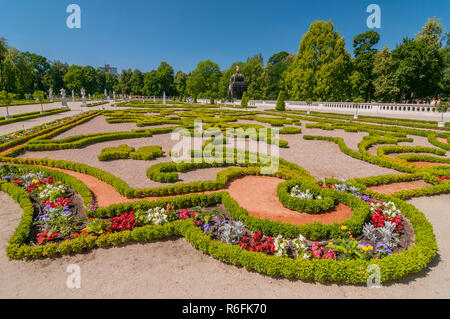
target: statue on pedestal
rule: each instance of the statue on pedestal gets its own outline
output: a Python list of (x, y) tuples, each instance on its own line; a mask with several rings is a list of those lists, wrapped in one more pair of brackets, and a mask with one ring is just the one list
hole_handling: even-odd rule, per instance
[(68, 108), (67, 100), (66, 99), (66, 92), (64, 88), (63, 87), (60, 91), (61, 97), (62, 107), (64, 108)]
[(86, 107), (87, 105), (86, 103), (85, 90), (83, 87), (80, 92), (81, 92), (82, 102), (81, 107)]

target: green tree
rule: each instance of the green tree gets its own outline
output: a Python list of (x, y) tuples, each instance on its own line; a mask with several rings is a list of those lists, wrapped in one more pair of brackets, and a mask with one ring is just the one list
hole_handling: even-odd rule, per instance
[(316, 100), (324, 100), (335, 101), (346, 100), (349, 95), (350, 54), (346, 51), (344, 38), (335, 30), (332, 22), (317, 21), (312, 23), (308, 31), (302, 38), (297, 56), (295, 60), (287, 72), (284, 80), (287, 93), (290, 98), (297, 100), (302, 100), (310, 98)]
[(132, 70), (130, 69), (126, 69), (128, 70), (122, 70), (119, 81), (120, 92), (123, 94), (130, 94), (131, 92), (130, 80), (132, 76)]
[(294, 60), (295, 58), (294, 56), (284, 51), (282, 51), (276, 54), (275, 54), (269, 59), (264, 71), (264, 98), (266, 99), (273, 100), (277, 99), (280, 89), (283, 85), (282, 80), (287, 70)]
[(50, 63), (50, 70), (45, 74), (44, 79), (44, 84), (46, 88), (53, 88), (54, 93), (55, 92), (59, 92), (61, 88), (64, 88), (64, 81), (63, 79), (69, 68), (69, 66), (67, 63), (63, 63), (59, 61), (55, 61)]
[(221, 76), (220, 69), (218, 65), (210, 60), (206, 60), (198, 63), (197, 67), (188, 77), (186, 84), (186, 88), (188, 93), (195, 99), (199, 97), (208, 97), (212, 94), (219, 94), (218, 86)]
[(165, 62), (161, 62), (156, 71), (156, 73), (158, 81), (159, 93), (158, 95), (163, 95), (163, 92), (166, 92), (166, 95), (174, 95), (175, 93), (174, 78), (174, 69), (169, 64)]
[(4, 89), (4, 62), (6, 58), (6, 56), (8, 52), (8, 44), (5, 38), (0, 38), (0, 89)]
[(105, 73), (105, 87), (109, 92), (114, 91), (118, 92), (120, 91), (119, 82), (119, 77), (117, 74), (109, 73)]
[(48, 89), (46, 86), (45, 76), (49, 73), (51, 68), (50, 64), (45, 57), (36, 54), (28, 52), (24, 52), (23, 55), (28, 60), (31, 67), (33, 71), (33, 81), (34, 89), (46, 91)]
[(181, 71), (178, 71), (175, 76), (174, 79), (174, 83), (177, 94), (181, 97), (180, 98), (186, 94), (186, 88), (187, 74)]
[(18, 50), (14, 47), (9, 47), (5, 58), (3, 62), (3, 85), (5, 90), (9, 92), (16, 93), (21, 97), (23, 97), (27, 94), (33, 91), (33, 70), (28, 60), (24, 57), (23, 53)]
[[(63, 78), (64, 84), (64, 85), (69, 91), (73, 90), (76, 91), (80, 90), (83, 86), (84, 79), (83, 67), (76, 65), (71, 65), (66, 73)], [(88, 92), (91, 93), (95, 93), (93, 92)], [(84, 89), (88, 90), (87, 88)]]
[(262, 54), (260, 53), (248, 58), (246, 62), (243, 66), (241, 73), (245, 76), (245, 80), (248, 86), (247, 90), (247, 94), (250, 99), (262, 99), (264, 96), (264, 78), (263, 76), (264, 70)]
[(129, 82), (131, 94), (136, 95), (141, 95), (143, 94), (144, 80), (144, 76), (140, 70), (136, 69), (135, 68)]
[(354, 38), (353, 45), (355, 57), (352, 61), (353, 71), (350, 80), (352, 88), (352, 93), (353, 99), (360, 98), (365, 101), (370, 101), (373, 95), (374, 90), (373, 85), (374, 76), (373, 73), (374, 57), (377, 50), (372, 47), (379, 42), (380, 36), (376, 31), (371, 30), (358, 35)]
[(440, 84), (442, 80), (444, 68), (444, 60), (442, 55), (439, 50), (442, 46), (442, 40), (443, 28), (436, 18), (428, 20), (415, 39), (411, 39), (405, 38), (401, 44), (392, 52), (394, 62), (396, 85), (400, 88), (399, 100), (420, 98), (418, 99), (429, 99), (438, 95), (440, 91)]
[(447, 97), (450, 95), (450, 33), (447, 33), (445, 37), (446, 41), (444, 47), (440, 50), (440, 54), (441, 54), (444, 66), (442, 79), (439, 85), (440, 87), (441, 94)]
[(392, 51), (392, 55), (395, 69), (394, 73), (396, 84), (400, 91), (399, 95), (396, 99), (402, 101), (417, 98), (421, 99), (430, 98), (438, 95), (439, 89), (439, 84), (442, 78), (443, 66), (443, 61), (442, 56), (436, 48), (416, 39), (409, 39), (405, 38), (402, 43), (397, 48)]
[(438, 50), (441, 48), (442, 44), (443, 26), (441, 22), (440, 24), (440, 19), (433, 18), (429, 18), (425, 25), (423, 26), (421, 31), (416, 34), (417, 40), (424, 42), (428, 46), (432, 47)]
[(386, 46), (382, 51), (376, 53), (374, 57), (374, 64), (373, 73), (375, 77), (373, 84), (374, 84), (374, 94), (377, 101), (382, 102), (390, 102), (394, 101), (400, 90), (395, 84), (394, 71), (394, 66), (393, 59)]
[(144, 94), (148, 96), (155, 96), (159, 95), (159, 91), (158, 78), (156, 70), (152, 71), (144, 74)]

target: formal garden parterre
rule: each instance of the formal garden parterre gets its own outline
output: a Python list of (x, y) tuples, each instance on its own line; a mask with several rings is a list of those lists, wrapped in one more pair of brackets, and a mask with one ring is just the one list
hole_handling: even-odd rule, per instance
[[(414, 197), (450, 193), (450, 167), (443, 164), (448, 163), (448, 127), (438, 128), (435, 122), (366, 117), (355, 120), (343, 115), (320, 113), (307, 114), (301, 111), (241, 110), (179, 103), (176, 107), (155, 104), (123, 103), (107, 110), (92, 111), (37, 127), (31, 130), (1, 137), (1, 189), (18, 202), (24, 211), (21, 220), (5, 252), (12, 259), (56, 258), (62, 255), (79, 253), (93, 249), (182, 236), (197, 249), (221, 261), (276, 277), (354, 284), (365, 283), (370, 274), (368, 265), (377, 264), (381, 270), (382, 281), (397, 280), (421, 271), (435, 258), (438, 249), (432, 226), (418, 209), (404, 200)], [(224, 137), (227, 129), (237, 129), (234, 137), (248, 141), (260, 138), (248, 128), (280, 129), (280, 139), (264, 139), (265, 144), (278, 144), (286, 153), (295, 152), (288, 141), (302, 140), (306, 143), (335, 143), (346, 157), (397, 173), (372, 176), (368, 171), (365, 177), (352, 177), (342, 180), (330, 177), (320, 181), (302, 167), (302, 160), (288, 161), (279, 156), (279, 168), (271, 174), (263, 174), (267, 161), (250, 162), (251, 155), (262, 155), (239, 149)], [(350, 218), (341, 221), (298, 224), (256, 217), (254, 212), (241, 206), (238, 198), (233, 198), (227, 190), (233, 181), (249, 175), (254, 176), (269, 175), (280, 179), (276, 192), (279, 203), (292, 213), (325, 216), (339, 205), (344, 205), (352, 211)], [(194, 132), (196, 120), (202, 120), (204, 130), (211, 129), (221, 136), (217, 139), (207, 137), (202, 140), (201, 150), (193, 150), (191, 155), (210, 147), (214, 156), (225, 159), (231, 152), (233, 159), (244, 159), (238, 166), (212, 162), (205, 158), (200, 162), (176, 163), (169, 160), (170, 149), (158, 143), (158, 138), (169, 134), (176, 128), (183, 128), (190, 133)], [(98, 207), (96, 195), (82, 180), (55, 169), (62, 169), (89, 175), (112, 186), (117, 193), (133, 201)], [(135, 188), (112, 172), (97, 167), (101, 165), (112, 165), (117, 161), (146, 165), (148, 169), (138, 178), (150, 180), (159, 186)], [(57, 137), (74, 128), (102, 118), (111, 125), (134, 123), (137, 127), (131, 130)], [(83, 155), (91, 145), (101, 145), (101, 150), (82, 163), (61, 159), (52, 159), (53, 152), (75, 150)], [(422, 181), (428, 186), (383, 194), (372, 191), (371, 186)], [(196, 172), (215, 167), (221, 168), (215, 179), (186, 182), (180, 177), (185, 172)], [(347, 146), (345, 138), (333, 136), (334, 131), (347, 135), (365, 133), (355, 149)], [(151, 138), (154, 143), (138, 148), (131, 145), (129, 141)], [(416, 137), (427, 138), (429, 146), (414, 145)], [(45, 158), (33, 158), (38, 152), (45, 152)], [(214, 146), (224, 146), (222, 151), (214, 152)], [(420, 166), (421, 162), (432, 163), (432, 166)]]

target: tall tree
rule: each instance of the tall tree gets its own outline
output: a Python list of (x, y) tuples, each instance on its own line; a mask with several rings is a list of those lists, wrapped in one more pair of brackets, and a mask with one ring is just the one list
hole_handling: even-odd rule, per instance
[(50, 70), (50, 64), (45, 57), (41, 56), (37, 54), (28, 52), (24, 52), (23, 55), (29, 62), (33, 70), (33, 79), (34, 89), (39, 91), (45, 91), (48, 89), (45, 85), (45, 81), (44, 79), (46, 75)]
[(209, 98), (213, 95), (218, 96), (219, 92), (218, 86), (221, 76), (220, 69), (218, 65), (210, 60), (206, 60), (198, 63), (197, 67), (188, 77), (186, 84), (186, 88), (188, 93), (195, 98), (198, 97), (205, 97)]
[(400, 91), (398, 87), (396, 86), (393, 71), (394, 73), (394, 66), (393, 59), (387, 46), (382, 51), (378, 52), (374, 55), (374, 66), (373, 71), (375, 78), (373, 83), (374, 85), (374, 95), (378, 102), (393, 102)]
[(174, 83), (176, 91), (179, 96), (184, 96), (186, 93), (186, 83), (188, 75), (185, 73), (181, 71), (178, 71), (175, 76), (174, 79)]
[(319, 100), (339, 101), (347, 99), (349, 95), (350, 54), (345, 50), (345, 41), (335, 29), (332, 21), (317, 21), (312, 23), (308, 31), (302, 38), (297, 56), (293, 63), (286, 74), (285, 81), (286, 91), (289, 97), (296, 100), (304, 100), (308, 99)]
[(374, 81), (373, 70), (374, 56), (377, 50), (373, 48), (379, 41), (380, 37), (376, 31), (371, 30), (355, 36), (353, 43), (354, 53), (355, 57), (352, 62), (353, 70), (350, 80), (352, 87), (352, 95), (353, 99), (362, 99), (366, 101), (370, 101), (373, 95), (374, 88), (373, 87), (373, 79)]
[(131, 88), (129, 83), (132, 75), (132, 70), (130, 69), (126, 69), (128, 70), (122, 70), (119, 81), (120, 92), (123, 94), (130, 94), (131, 92)]
[(0, 90), (3, 90), (4, 88), (4, 62), (6, 58), (6, 56), (8, 52), (8, 44), (5, 38), (0, 38)]
[[(75, 65), (71, 65), (68, 69), (68, 70), (64, 76), (63, 81), (64, 79), (64, 85), (69, 91), (73, 90), (75, 91), (79, 91), (83, 87), (85, 82), (84, 77), (83, 67), (81, 66)], [(88, 88), (84, 88), (86, 89), (88, 93), (95, 93), (93, 92), (88, 91)]]
[(5, 90), (12, 93), (16, 93), (20, 96), (18, 98), (25, 97), (33, 92), (33, 70), (30, 64), (28, 59), (18, 50), (14, 47), (9, 47), (7, 53), (3, 62), (3, 83)]
[(175, 93), (174, 80), (174, 69), (169, 64), (165, 62), (161, 62), (156, 71), (157, 77), (158, 78), (159, 94), (157, 95), (163, 95), (163, 91), (164, 92), (168, 95), (174, 95)]
[(264, 71), (264, 99), (275, 100), (279, 96), (280, 89), (283, 85), (282, 80), (286, 71), (295, 59), (293, 55), (283, 51), (275, 54), (269, 59)]
[(144, 76), (140, 70), (136, 69), (134, 70), (129, 82), (131, 93), (131, 94), (135, 95), (139, 95), (143, 94), (144, 78)]
[(144, 74), (144, 94), (148, 96), (155, 96), (159, 95), (158, 75), (156, 69), (152, 71)]
[(246, 82), (248, 86), (247, 91), (247, 95), (249, 99), (262, 99), (264, 94), (264, 80), (263, 76), (264, 70), (262, 54), (260, 53), (248, 58), (242, 69), (242, 73), (244, 74)]
[(45, 88), (53, 88), (54, 93), (55, 92), (59, 92), (62, 87), (63, 89), (64, 85), (64, 81), (63, 79), (69, 68), (69, 66), (67, 63), (63, 63), (59, 61), (53, 61), (50, 65), (50, 70), (44, 77)]
[(405, 38), (401, 44), (396, 47), (392, 52), (394, 63), (396, 84), (400, 90), (400, 94), (398, 98), (401, 101), (415, 99), (427, 99), (435, 97), (439, 94), (439, 83), (441, 83), (444, 66), (443, 56), (438, 52), (441, 47), (442, 24), (438, 23), (436, 19), (429, 19), (423, 28), (422, 32), (418, 32), (418, 37), (414, 39)]
[(119, 92), (120, 89), (119, 84), (119, 77), (117, 74), (109, 73), (105, 73), (105, 87), (108, 91), (109, 92), (114, 91)]
[(446, 41), (444, 47), (441, 49), (440, 53), (442, 57), (444, 65), (444, 67), (442, 79), (439, 85), (440, 87), (441, 94), (447, 97), (450, 96), (450, 33), (447, 33), (445, 37)]

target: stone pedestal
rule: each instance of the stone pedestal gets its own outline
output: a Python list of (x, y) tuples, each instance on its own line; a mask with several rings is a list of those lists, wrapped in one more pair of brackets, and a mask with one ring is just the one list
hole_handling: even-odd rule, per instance
[(356, 119), (360, 118), (359, 117), (358, 114), (354, 114), (353, 118)]
[(445, 127), (446, 122), (438, 122), (438, 127)]

